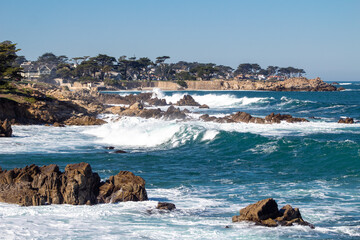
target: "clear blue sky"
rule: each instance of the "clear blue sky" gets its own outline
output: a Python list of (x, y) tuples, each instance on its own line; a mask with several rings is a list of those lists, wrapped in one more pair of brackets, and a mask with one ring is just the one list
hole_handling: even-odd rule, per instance
[(239, 63), (258, 63), (263, 67), (274, 65), (282, 67), (292, 66), (305, 69), (308, 77), (320, 77), (327, 81), (353, 81), (360, 80), (360, 0), (238, 0), (83, 0), (0, 0), (0, 41), (10, 40), (16, 43), (23, 50), (18, 53), (32, 60), (46, 52), (52, 52), (57, 55), (65, 55), (69, 57), (84, 56), (94, 56), (100, 53), (108, 54), (117, 58), (122, 55), (141, 57), (148, 57), (153, 60), (158, 56), (167, 55), (171, 57), (170, 62), (184, 61), (210, 62), (237, 67)]

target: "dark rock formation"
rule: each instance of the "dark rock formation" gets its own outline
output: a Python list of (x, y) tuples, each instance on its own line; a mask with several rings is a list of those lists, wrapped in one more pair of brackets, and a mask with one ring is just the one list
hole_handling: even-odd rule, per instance
[(301, 216), (300, 212), (298, 208), (293, 208), (289, 205), (285, 206), (279, 210), (276, 202), (273, 198), (269, 198), (260, 201), (254, 204), (249, 205), (246, 207), (240, 210), (240, 215), (233, 216), (232, 221), (235, 222), (247, 221), (254, 222), (257, 224), (270, 227), (283, 226), (291, 226), (295, 223), (301, 225), (309, 226), (314, 229), (313, 225), (303, 220)]
[(0, 202), (12, 203), (24, 206), (35, 206), (49, 204), (70, 204), (77, 205), (124, 201), (140, 201), (147, 200), (147, 196), (145, 188), (145, 181), (140, 177), (136, 176), (130, 172), (122, 171), (105, 182), (100, 183), (100, 178), (97, 173), (93, 173), (91, 167), (88, 163), (79, 163), (77, 164), (71, 164), (67, 165), (64, 172), (59, 171), (59, 167), (53, 164), (47, 166), (39, 167), (35, 165), (27, 166), (21, 169), (16, 168), (11, 170), (0, 170)]
[(92, 172), (90, 165), (86, 163), (66, 165), (65, 172), (60, 172), (58, 166), (53, 164), (47, 166), (39, 167), (35, 165), (27, 166), (21, 169), (5, 170), (0, 173), (0, 202), (15, 203), (24, 206), (51, 204), (72, 204), (76, 205), (81, 204), (92, 204), (96, 203), (100, 179), (98, 175)]
[(335, 85), (339, 85), (339, 83), (337, 82), (333, 82), (330, 84)]
[(198, 107), (200, 108), (205, 108), (209, 109), (209, 106), (205, 104), (203, 104)]
[(6, 121), (1, 121), (0, 119), (0, 137), (11, 137), (12, 135), (12, 130), (10, 122), (6, 119), (4, 120)]
[(339, 123), (349, 124), (353, 124), (354, 122), (353, 118), (346, 117), (348, 118), (340, 118), (338, 122)]
[(150, 105), (157, 106), (164, 106), (168, 105), (165, 99), (159, 99), (156, 97), (157, 98), (152, 98), (147, 100), (146, 102)]
[(179, 110), (181, 109), (177, 108), (173, 107), (175, 106), (171, 106), (166, 110), (168, 111), (165, 111), (163, 115), (164, 117), (165, 118), (169, 120), (176, 119), (184, 119), (186, 118), (186, 114), (183, 112)]
[(211, 117), (207, 114), (205, 114), (199, 117), (204, 121), (212, 121), (222, 123), (240, 122), (247, 123), (255, 123), (260, 124), (271, 123), (269, 124), (276, 123), (280, 123), (281, 121), (285, 121), (290, 123), (301, 122), (307, 122), (309, 121), (303, 118), (295, 118), (290, 115), (286, 115), (276, 114), (272, 113), (264, 118), (256, 117), (251, 116), (249, 113), (243, 112), (237, 112), (237, 113), (229, 115), (224, 117), (218, 118), (213, 116)]
[(340, 87), (336, 89), (339, 91), (342, 91), (346, 89), (344, 87)]
[(112, 203), (128, 201), (141, 201), (148, 200), (147, 193), (145, 189), (145, 180), (138, 176), (136, 176), (132, 173), (128, 171), (121, 171), (116, 175), (111, 177), (105, 182), (100, 186), (99, 190), (98, 203)]
[(200, 104), (195, 101), (191, 95), (184, 95), (183, 98), (178, 101), (175, 105), (182, 106), (200, 106)]
[(117, 150), (113, 153), (121, 154), (124, 153), (128, 153), (126, 151), (122, 150)]
[(164, 202), (159, 202), (156, 208), (160, 210), (166, 210), (171, 211), (175, 209), (176, 209), (176, 208), (175, 204)]
[(294, 118), (290, 115), (288, 114), (284, 114), (284, 115), (272, 113), (265, 117), (266, 122), (271, 123), (280, 123), (280, 122), (285, 120), (285, 121), (290, 123), (299, 122), (307, 122), (309, 121), (303, 118)]

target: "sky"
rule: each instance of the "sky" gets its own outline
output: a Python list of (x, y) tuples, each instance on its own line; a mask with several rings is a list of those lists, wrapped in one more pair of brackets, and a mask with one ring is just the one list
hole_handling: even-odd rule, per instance
[(22, 49), (18, 54), (23, 55), (31, 61), (46, 52), (51, 52), (57, 55), (65, 55), (69, 57), (90, 56), (105, 54), (118, 58), (123, 55), (130, 57), (148, 57), (153, 60), (159, 56), (170, 56), (169, 62), (185, 61), (221, 64), (235, 68), (241, 63), (258, 63), (264, 68), (270, 65), (285, 67), (291, 66), (305, 69), (308, 78), (320, 77), (326, 81), (360, 81), (360, 0), (200, 0), (31, 0), (0, 0), (0, 41), (9, 40), (17, 44), (18, 48)]

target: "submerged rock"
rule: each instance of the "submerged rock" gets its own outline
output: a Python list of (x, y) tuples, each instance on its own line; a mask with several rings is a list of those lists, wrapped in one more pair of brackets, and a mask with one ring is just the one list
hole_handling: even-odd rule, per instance
[(257, 202), (246, 207), (240, 210), (240, 215), (236, 215), (232, 217), (232, 221), (235, 222), (247, 221), (254, 222), (257, 224), (270, 227), (283, 226), (291, 226), (295, 223), (301, 225), (309, 226), (311, 229), (315, 226), (303, 220), (298, 208), (292, 208), (291, 205), (286, 205), (279, 210), (276, 202), (273, 198), (269, 198)]
[(12, 129), (10, 121), (9, 122), (6, 118), (5, 121), (1, 121), (0, 119), (0, 137), (11, 137), (12, 135)]
[(12, 203), (24, 206), (34, 206), (50, 204), (67, 204), (78, 205), (125, 201), (140, 201), (147, 200), (147, 196), (145, 188), (145, 181), (141, 178), (128, 171), (122, 171), (105, 182), (100, 183), (100, 176), (96, 173), (92, 172), (91, 166), (87, 163), (80, 163), (67, 165), (64, 172), (59, 171), (59, 166), (52, 164), (47, 166), (39, 167), (35, 165), (27, 166), (21, 169), (16, 168), (11, 170), (0, 170), (0, 202)]
[(200, 108), (205, 108), (209, 109), (209, 106), (205, 104), (203, 104), (198, 107)]

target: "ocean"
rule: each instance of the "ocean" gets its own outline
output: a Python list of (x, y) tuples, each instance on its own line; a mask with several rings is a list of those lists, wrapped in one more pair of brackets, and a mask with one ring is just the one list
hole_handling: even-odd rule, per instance
[[(68, 163), (88, 162), (103, 180), (123, 170), (129, 170), (145, 179), (149, 200), (144, 202), (130, 202), (89, 206), (53, 205), (34, 207), (24, 207), (0, 202), (0, 219), (1, 238), (10, 239), (252, 239), (360, 239), (360, 124), (338, 124), (339, 117), (351, 117), (360, 122), (360, 82), (339, 83), (348, 90), (339, 92), (271, 92), (249, 91), (184, 91), (176, 92), (155, 90), (153, 94), (174, 103), (185, 94), (191, 94), (199, 104), (206, 104), (211, 108), (183, 107), (192, 111), (193, 120), (184, 122), (154, 119), (126, 118), (119, 119), (112, 115), (101, 115), (108, 123), (101, 126), (75, 126), (60, 128), (41, 126), (13, 126), (13, 138), (0, 138), (0, 165), (4, 170), (34, 164), (41, 165), (58, 164), (62, 171)], [(247, 223), (232, 223), (231, 216), (239, 214), (240, 209), (250, 204), (269, 197), (274, 198), (280, 207), (289, 204), (300, 209), (303, 219), (315, 225), (315, 230), (305, 226), (279, 227), (270, 228)], [(263, 117), (273, 112), (308, 118), (310, 123), (255, 124), (201, 122), (199, 116), (205, 113), (216, 116), (222, 116), (244, 110), (254, 116)], [(164, 213), (154, 210), (159, 201), (173, 202), (177, 208), (174, 212)], [(105, 146), (113, 146), (117, 149), (126, 150), (126, 154), (115, 154), (113, 150), (106, 150)], [(130, 92), (118, 92), (124, 96)]]

